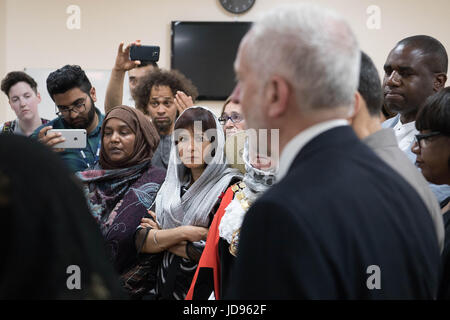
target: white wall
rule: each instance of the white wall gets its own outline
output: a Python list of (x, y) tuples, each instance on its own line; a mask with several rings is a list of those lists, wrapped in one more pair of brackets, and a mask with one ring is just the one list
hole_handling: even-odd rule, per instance
[[(141, 39), (143, 44), (152, 44), (161, 46), (160, 66), (170, 67), (170, 21), (175, 20), (206, 21), (228, 21), (239, 20), (251, 21), (261, 12), (282, 3), (294, 3), (302, 0), (257, 0), (253, 8), (247, 13), (238, 17), (227, 13), (220, 5), (218, 0), (38, 0), (0, 0), (0, 77), (4, 76), (6, 72), (28, 68), (58, 68), (66, 64), (78, 64), (87, 69), (110, 69), (113, 65), (117, 47), (120, 41), (130, 42), (136, 39)], [(450, 11), (450, 0), (425, 1), (421, 0), (315, 0), (314, 2), (334, 8), (347, 18), (354, 30), (362, 47), (373, 59), (380, 71), (387, 55), (397, 41), (407, 36), (417, 34), (426, 34), (437, 37), (450, 52), (450, 20), (448, 15)], [(69, 15), (65, 12), (69, 5), (78, 5), (81, 10), (81, 30), (70, 30), (65, 26)], [(366, 25), (368, 17), (367, 8), (375, 3), (381, 10), (381, 29), (372, 31)], [(5, 98), (1, 93), (0, 104), (0, 122), (15, 118)], [(219, 109), (221, 102), (207, 102), (206, 104)], [(41, 94), (47, 94), (45, 88), (40, 88)]]
[[(5, 49), (6, 41), (6, 0), (0, 0), (0, 79), (6, 74), (6, 47)], [(0, 91), (0, 123), (4, 122), (7, 118), (9, 114), (10, 109), (4, 94)]]

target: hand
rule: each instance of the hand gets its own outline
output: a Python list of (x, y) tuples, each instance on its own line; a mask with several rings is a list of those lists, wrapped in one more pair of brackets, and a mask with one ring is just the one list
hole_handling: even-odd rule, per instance
[(208, 233), (209, 229), (208, 228), (193, 226), (181, 226), (182, 231), (184, 234), (186, 240), (192, 242), (194, 242), (202, 240), (206, 240)]
[(122, 42), (120, 43), (117, 54), (114, 69), (116, 70), (125, 72), (134, 68), (135, 68), (142, 63), (138, 60), (130, 60), (129, 53), (130, 55), (130, 50), (133, 45), (139, 46), (141, 45), (140, 40), (136, 40), (135, 42), (128, 44), (125, 48), (125, 50), (123, 50), (124, 43)]
[(156, 230), (160, 230), (160, 228), (156, 221), (156, 215), (153, 211), (149, 210), (148, 209), (148, 213), (152, 216), (154, 220), (153, 220), (149, 218), (143, 218), (142, 217), (140, 226), (144, 228), (151, 228)]
[(52, 129), (52, 126), (46, 126), (40, 130), (38, 136), (38, 140), (45, 145), (52, 148), (53, 151), (57, 152), (61, 152), (65, 150), (66, 149), (60, 148), (53, 148), (53, 146), (57, 144), (65, 141), (65, 138), (61, 136), (61, 132), (52, 132), (47, 134), (48, 131)]
[(184, 92), (178, 90), (175, 96), (174, 102), (180, 114), (186, 109), (193, 106), (194, 104), (191, 96), (187, 96)]

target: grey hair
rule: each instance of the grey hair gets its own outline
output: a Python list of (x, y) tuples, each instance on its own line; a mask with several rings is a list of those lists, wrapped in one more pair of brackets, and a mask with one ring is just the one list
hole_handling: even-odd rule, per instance
[(267, 82), (272, 75), (278, 75), (284, 78), (293, 86), (298, 104), (303, 111), (328, 110), (343, 107), (348, 107), (348, 111), (352, 110), (354, 98), (358, 85), (360, 62), (360, 51), (356, 38), (348, 24), (338, 15), (332, 11), (307, 3), (296, 5), (280, 6), (262, 15), (253, 25), (247, 37), (247, 44), (248, 60), (253, 69), (258, 71), (261, 82)]

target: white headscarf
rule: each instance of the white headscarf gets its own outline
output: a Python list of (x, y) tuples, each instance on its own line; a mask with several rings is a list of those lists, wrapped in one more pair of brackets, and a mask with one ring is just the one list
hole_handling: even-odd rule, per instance
[[(236, 169), (229, 168), (224, 153), (225, 138), (223, 130), (217, 118), (211, 110), (205, 107), (195, 106), (193, 108), (201, 108), (211, 113), (215, 121), (217, 132), (216, 139), (217, 143), (214, 156), (207, 166), (202, 174), (191, 186), (182, 197), (180, 197), (181, 187), (189, 181), (190, 175), (189, 171), (179, 160), (177, 149), (174, 136), (172, 136), (172, 146), (165, 180), (158, 193), (156, 199), (156, 213), (158, 225), (164, 229), (174, 228), (183, 225), (190, 225), (208, 227), (209, 222), (209, 214), (219, 199), (220, 195), (225, 192), (234, 177), (242, 178), (242, 174)], [(184, 110), (178, 119), (182, 118), (185, 111), (191, 108)]]
[[(249, 203), (251, 205), (266, 191), (276, 182), (276, 173), (277, 167), (270, 169), (261, 170), (253, 167), (250, 162), (249, 153), (249, 141), (247, 137), (245, 144), (243, 155), (243, 160), (245, 164), (246, 171), (243, 180), (246, 186), (242, 191), (246, 199)], [(247, 210), (242, 207), (240, 200), (235, 197), (226, 208), (219, 226), (219, 236), (231, 244), (236, 230), (240, 229)]]

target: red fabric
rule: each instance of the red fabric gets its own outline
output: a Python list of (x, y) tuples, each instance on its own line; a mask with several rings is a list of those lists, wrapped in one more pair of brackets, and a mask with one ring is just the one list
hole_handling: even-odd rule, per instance
[(214, 291), (216, 300), (219, 300), (220, 284), (219, 278), (220, 276), (220, 263), (218, 251), (219, 233), (219, 226), (222, 218), (225, 212), (226, 207), (230, 204), (234, 197), (234, 193), (229, 186), (215, 215), (209, 230), (205, 247), (199, 262), (196, 272), (194, 276), (189, 290), (186, 296), (185, 300), (192, 300), (198, 274), (201, 268), (212, 268), (214, 276)]

